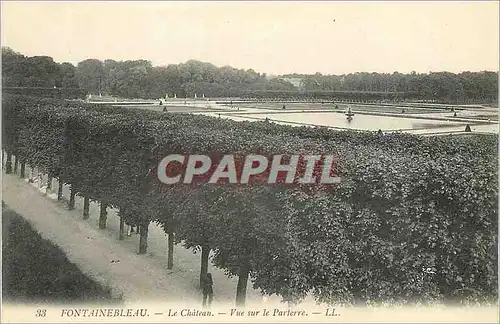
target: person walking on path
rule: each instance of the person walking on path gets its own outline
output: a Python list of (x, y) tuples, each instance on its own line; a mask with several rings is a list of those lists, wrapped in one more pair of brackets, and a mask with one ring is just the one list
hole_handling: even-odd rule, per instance
[(212, 302), (213, 296), (213, 281), (211, 273), (207, 273), (204, 278), (202, 286), (203, 298), (203, 307), (207, 306), (207, 296), (208, 298), (208, 307), (210, 307)]
[(125, 222), (125, 223), (127, 227), (127, 236), (132, 236), (132, 232), (133, 233), (139, 234), (139, 228), (138, 226), (128, 222)]

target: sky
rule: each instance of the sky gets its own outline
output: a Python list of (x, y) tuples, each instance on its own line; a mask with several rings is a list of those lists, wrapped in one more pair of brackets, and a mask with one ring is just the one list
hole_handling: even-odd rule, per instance
[(228, 65), (274, 75), (293, 73), (306, 73), (339, 74), (361, 72), (400, 73), (440, 71), (458, 72), (465, 71), (499, 71), (499, 1), (461, 2), (448, 1), (444, 2), (373, 2), (361, 1), (339, 2), (289, 2), (285, 1), (217, 2), (202, 1), (160, 2), (133, 1), (85, 2), (28, 2), (2, 1), (1, 44), (27, 56), (44, 55), (53, 57), (56, 62), (70, 62), (74, 64), (87, 58), (123, 60), (146, 59), (157, 65), (177, 64), (192, 59), (209, 62), (218, 66)]

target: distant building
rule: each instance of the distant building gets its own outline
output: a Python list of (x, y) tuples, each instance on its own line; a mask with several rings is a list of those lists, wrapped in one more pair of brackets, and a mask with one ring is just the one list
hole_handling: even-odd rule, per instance
[(300, 90), (301, 90), (302, 85), (301, 84), (302, 78), (294, 78), (284, 77), (280, 79), (282, 80), (291, 83), (293, 86)]

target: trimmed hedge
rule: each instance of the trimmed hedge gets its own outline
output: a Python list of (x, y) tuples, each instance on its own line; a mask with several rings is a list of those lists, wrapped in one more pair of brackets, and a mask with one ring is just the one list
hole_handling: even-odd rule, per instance
[[(298, 301), (310, 292), (320, 301), (369, 304), (383, 302), (392, 304), (442, 302), (489, 302), (497, 299), (497, 268), (498, 136), (442, 137), (421, 137), (405, 134), (379, 135), (374, 132), (334, 131), (323, 128), (293, 127), (263, 122), (238, 122), (190, 114), (166, 114), (157, 112), (15, 96), (3, 96), (4, 147), (28, 164), (37, 166), (77, 188), (79, 194), (118, 208), (128, 221), (144, 224), (154, 220), (188, 247), (198, 250), (204, 245), (215, 251), (214, 264), (226, 270), (228, 275), (240, 275), (237, 301), (242, 302), (247, 277), (266, 294), (278, 294), (288, 301)], [(166, 155), (183, 153), (334, 154), (337, 173), (343, 181), (331, 190), (306, 191), (299, 188), (199, 184), (195, 186), (177, 185), (165, 188), (154, 181), (155, 168), (159, 160)]]
[(86, 93), (83, 89), (77, 88), (52, 88), (30, 87), (2, 87), (2, 94), (9, 94), (42, 97), (47, 98), (68, 99), (85, 99)]

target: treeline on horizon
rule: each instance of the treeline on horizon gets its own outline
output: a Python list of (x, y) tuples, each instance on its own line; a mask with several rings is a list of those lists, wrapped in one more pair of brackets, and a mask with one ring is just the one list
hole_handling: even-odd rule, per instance
[[(404, 74), (396, 72), (392, 73), (372, 73), (362, 72), (340, 75), (325, 75), (318, 73), (313, 75), (291, 74), (269, 78), (265, 73), (259, 73), (251, 69), (237, 69), (229, 66), (219, 67), (209, 63), (192, 60), (182, 63), (165, 66), (153, 66), (151, 62), (146, 60), (132, 60), (124, 61), (88, 59), (80, 62), (75, 66), (69, 62), (58, 63), (48, 56), (39, 56), (27, 57), (7, 47), (2, 47), (2, 80), (4, 88), (24, 87), (37, 88), (77, 88), (86, 93), (106, 95), (127, 98), (139, 98), (148, 99), (168, 96), (187, 97), (201, 96), (210, 97), (278, 97), (336, 98), (342, 93), (353, 92), (349, 99), (387, 99), (398, 100), (403, 98), (417, 100), (458, 103), (495, 102), (498, 97), (498, 73), (489, 71), (477, 72), (464, 72), (457, 74), (446, 72), (416, 73)], [(391, 93), (395, 95), (366, 96), (367, 93)], [(296, 86), (288, 81), (293, 78), (300, 79), (300, 85)]]

